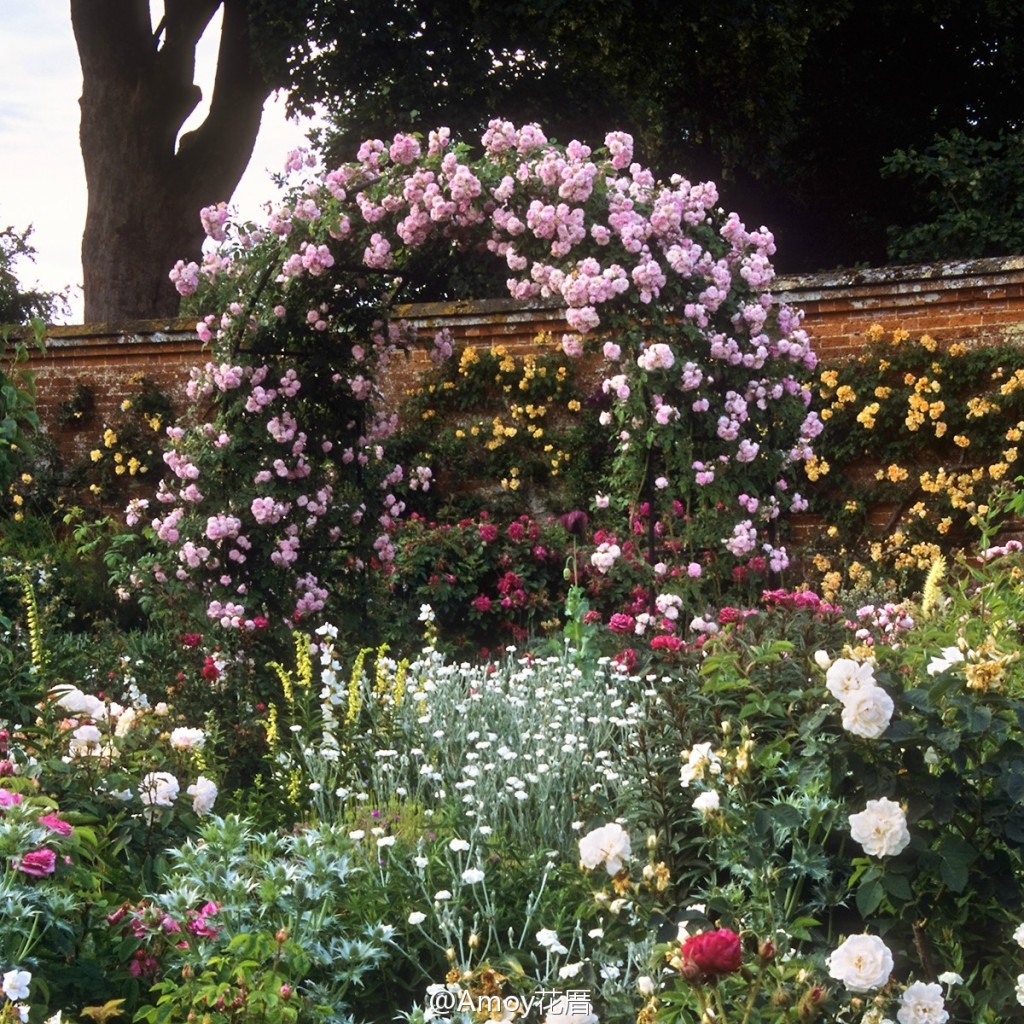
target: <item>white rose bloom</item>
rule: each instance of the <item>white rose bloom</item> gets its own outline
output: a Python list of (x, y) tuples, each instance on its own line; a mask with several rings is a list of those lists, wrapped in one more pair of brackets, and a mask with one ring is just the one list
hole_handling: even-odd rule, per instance
[(1013, 934), (1014, 940), (1022, 947), (1024, 947), (1024, 922), (1017, 927)]
[(861, 845), (867, 855), (877, 857), (896, 856), (904, 850), (911, 840), (904, 812), (898, 803), (884, 797), (877, 800), (868, 800), (864, 811), (849, 817), (852, 838)]
[(814, 660), (818, 667), (826, 671), (831, 665), (831, 659), (827, 652), (823, 650), (817, 650), (814, 654)]
[(170, 735), (170, 744), (172, 748), (181, 750), (200, 749), (204, 746), (206, 737), (204, 731), (197, 728), (180, 727), (173, 729)]
[(934, 983), (913, 982), (902, 994), (900, 1008), (897, 1014), (898, 1024), (946, 1024), (949, 1018), (949, 1013), (945, 1010), (941, 986)]
[(83, 715), (94, 718), (102, 717), (104, 712), (103, 702), (94, 696), (86, 694), (76, 687), (65, 688), (58, 688), (53, 691), (62, 694), (56, 704), (73, 715)]
[(830, 977), (843, 982), (849, 992), (865, 992), (886, 985), (893, 967), (892, 953), (880, 938), (865, 933), (848, 937), (826, 960)]
[(865, 689), (852, 691), (843, 702), (842, 719), (843, 728), (849, 732), (867, 739), (876, 739), (884, 733), (890, 723), (894, 707), (893, 701), (886, 691), (876, 685)]
[(830, 664), (826, 673), (826, 687), (835, 698), (844, 702), (849, 694), (855, 691), (875, 686), (874, 672), (873, 667), (869, 662), (862, 663), (846, 658), (839, 658)]
[(589, 870), (594, 870), (603, 863), (610, 875), (615, 875), (622, 869), (624, 862), (631, 859), (631, 845), (628, 833), (617, 823), (612, 822), (590, 832), (579, 840), (580, 858), (584, 867)]
[(1024, 974), (1022, 974), (1017, 977), (1015, 993), (1018, 1003), (1024, 1006)]
[(193, 797), (193, 811), (198, 815), (204, 815), (211, 812), (218, 795), (218, 788), (214, 782), (204, 776), (200, 775), (195, 783), (187, 788), (187, 794)]
[(146, 806), (154, 806), (171, 807), (178, 795), (180, 787), (178, 781), (173, 774), (166, 772), (152, 772), (143, 777), (139, 789), (141, 800)]

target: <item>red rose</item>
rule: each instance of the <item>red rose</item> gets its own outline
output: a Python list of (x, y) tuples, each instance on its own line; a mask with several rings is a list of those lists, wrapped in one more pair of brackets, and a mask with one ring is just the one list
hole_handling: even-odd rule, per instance
[(26, 854), (19, 860), (14, 861), (16, 868), (23, 873), (35, 877), (46, 877), (55, 871), (56, 856), (54, 851), (44, 847)]
[(704, 932), (688, 937), (681, 947), (680, 954), (684, 967), (691, 966), (706, 978), (711, 979), (723, 974), (734, 973), (740, 969), (742, 954), (740, 937), (730, 930), (724, 928), (711, 932)]

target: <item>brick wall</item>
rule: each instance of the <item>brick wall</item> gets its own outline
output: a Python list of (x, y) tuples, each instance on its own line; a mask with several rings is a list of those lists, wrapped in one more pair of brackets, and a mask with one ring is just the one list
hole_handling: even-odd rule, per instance
[[(1024, 256), (940, 264), (868, 269), (778, 278), (774, 291), (778, 298), (804, 310), (806, 325), (820, 354), (826, 359), (856, 352), (871, 324), (905, 328), (912, 334), (927, 332), (938, 340), (972, 339), (981, 343), (1024, 339)], [(121, 326), (66, 326), (49, 328), (45, 356), (35, 352), (27, 366), (36, 373), (40, 418), (68, 458), (79, 458), (94, 445), (104, 421), (114, 416), (123, 397), (132, 390), (131, 378), (143, 375), (180, 402), (189, 367), (206, 359), (189, 320), (140, 322)], [(483, 346), (501, 342), (513, 351), (529, 349), (539, 333), (547, 332), (559, 338), (565, 328), (556, 308), (529, 308), (509, 300), (408, 305), (396, 310), (398, 315), (418, 323), (426, 339), (445, 326), (457, 341), (469, 341)], [(91, 387), (97, 403), (91, 429), (65, 430), (58, 425), (57, 408), (70, 397), (78, 383)], [(427, 352), (416, 352), (391, 384), (396, 394), (421, 366), (428, 365)]]

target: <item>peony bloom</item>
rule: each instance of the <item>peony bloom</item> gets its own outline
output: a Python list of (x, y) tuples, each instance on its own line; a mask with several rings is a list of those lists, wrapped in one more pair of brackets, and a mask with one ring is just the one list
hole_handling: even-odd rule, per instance
[(200, 775), (195, 783), (187, 788), (187, 794), (193, 798), (193, 812), (200, 816), (211, 813), (218, 794), (218, 788), (214, 782), (204, 776)]
[(171, 807), (178, 795), (180, 787), (178, 781), (173, 774), (166, 772), (152, 772), (143, 777), (139, 787), (140, 797), (144, 805), (148, 806)]
[(941, 986), (934, 983), (913, 982), (902, 994), (900, 1008), (896, 1015), (900, 1024), (945, 1024), (950, 1016), (945, 1009)]
[(684, 973), (694, 970), (707, 979), (713, 979), (723, 974), (734, 973), (740, 969), (742, 954), (740, 937), (729, 929), (723, 928), (715, 931), (703, 932), (690, 936), (683, 942), (680, 953)]
[(865, 992), (885, 985), (893, 968), (892, 953), (879, 937), (866, 934), (852, 935), (828, 956), (827, 961), (830, 977), (842, 981), (849, 992)]
[(861, 845), (867, 855), (877, 857), (896, 856), (904, 850), (911, 840), (904, 812), (898, 803), (884, 797), (877, 800), (868, 800), (864, 811), (849, 817), (852, 838)]
[(894, 708), (893, 700), (882, 688), (873, 685), (866, 688), (850, 692), (843, 703), (842, 720), (843, 728), (849, 732), (867, 739), (877, 739), (887, 730)]
[(14, 862), (17, 869), (23, 873), (32, 877), (45, 877), (54, 873), (56, 864), (56, 856), (53, 850), (44, 847), (26, 854)]
[(624, 862), (631, 859), (631, 845), (628, 833), (617, 823), (612, 822), (590, 832), (579, 840), (580, 857), (582, 865), (589, 870), (593, 870), (603, 863), (610, 875), (615, 875), (622, 869)]

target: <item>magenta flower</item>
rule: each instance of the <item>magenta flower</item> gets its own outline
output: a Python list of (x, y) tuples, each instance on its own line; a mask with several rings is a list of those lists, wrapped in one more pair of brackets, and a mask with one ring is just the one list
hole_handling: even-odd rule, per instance
[(16, 869), (27, 875), (34, 877), (45, 877), (55, 873), (56, 855), (54, 851), (45, 847), (25, 854), (22, 858), (14, 860)]
[(73, 831), (73, 826), (59, 817), (56, 813), (49, 813), (38, 818), (39, 823), (43, 825), (56, 834), (63, 836), (70, 836)]

